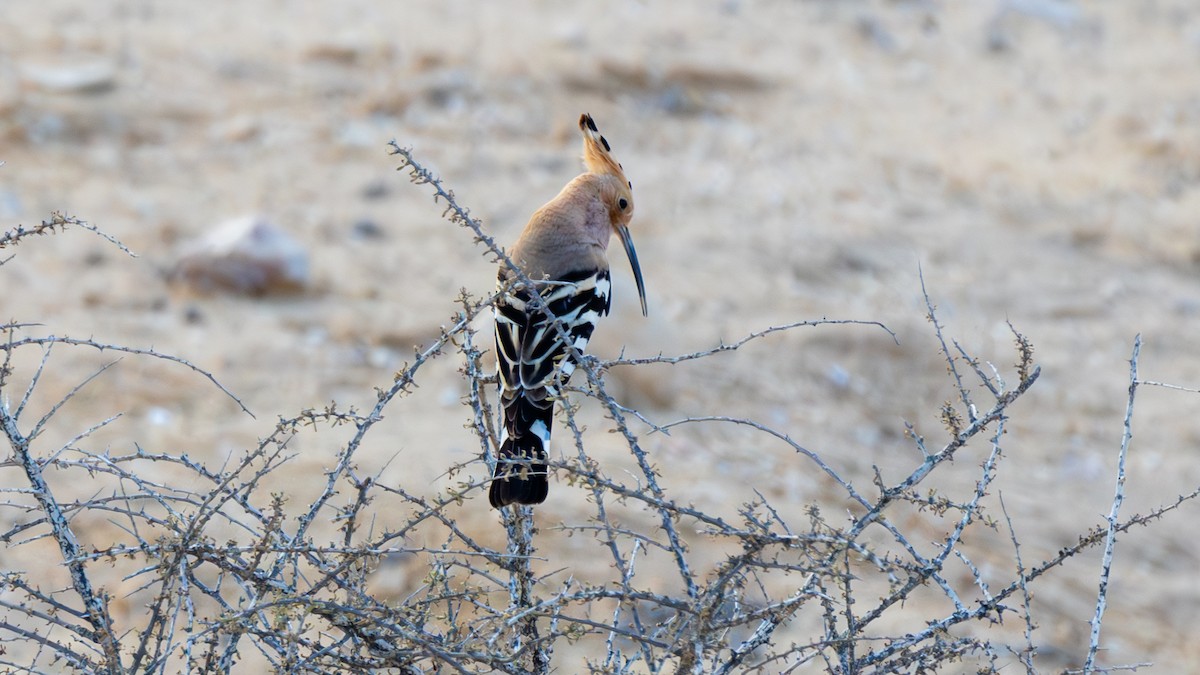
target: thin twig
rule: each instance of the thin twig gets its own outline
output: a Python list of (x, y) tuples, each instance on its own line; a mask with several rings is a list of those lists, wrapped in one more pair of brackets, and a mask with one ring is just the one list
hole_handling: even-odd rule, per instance
[(1083, 668), (1084, 674), (1089, 675), (1094, 672), (1096, 655), (1099, 648), (1101, 627), (1107, 603), (1107, 594), (1114, 552), (1120, 508), (1123, 503), (1126, 476), (1125, 465), (1132, 433), (1132, 422), (1136, 392), (1139, 383), (1137, 373), (1141, 342), (1141, 334), (1135, 335), (1130, 363), (1130, 379), (1126, 412), (1124, 417), (1122, 438), (1118, 458), (1114, 494), (1109, 515), (1106, 520), (1108, 526), (1104, 542), (1103, 557), (1095, 613), (1090, 622), (1090, 634), (1088, 655)]

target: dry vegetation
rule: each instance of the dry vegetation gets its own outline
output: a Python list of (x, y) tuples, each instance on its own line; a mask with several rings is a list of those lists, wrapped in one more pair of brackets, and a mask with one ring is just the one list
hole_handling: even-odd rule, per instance
[[(1146, 663), (1138, 672), (1189, 673), (1200, 660), (1200, 546), (1191, 496), (1200, 484), (1200, 398), (1200, 295), (1196, 213), (1200, 213), (1200, 6), (1192, 0), (1086, 3), (1069, 0), (723, 0), (712, 3), (554, 3), (526, 1), (165, 3), (152, 0), (4, 0), (0, 21), (0, 325), (5, 326), (2, 404), (16, 450), (0, 442), (0, 550), (3, 668), (41, 671), (195, 667), (249, 672), (304, 663), (331, 670), (410, 660), (417, 669), (531, 670), (547, 655), (554, 671), (680, 669), (842, 672), (1107, 669)], [(559, 414), (550, 502), (516, 522), (484, 506), (493, 371), (488, 304), (501, 245), (578, 170), (573, 122), (586, 110), (602, 124), (633, 181), (638, 212), (632, 225), (649, 292), (650, 318), (642, 319), (623, 263), (615, 264), (614, 308), (588, 348), (596, 357)], [(240, 235), (291, 251), (274, 277), (236, 277), (206, 266)], [(453, 187), (483, 229), (438, 198), (436, 185), (408, 186), (391, 138)]]
[[(270, 436), (218, 464), (129, 442), (130, 451), (96, 448), (92, 436), (116, 417), (71, 432), (67, 443), (44, 442), (60, 411), (117, 361), (105, 364), (57, 400), (46, 400), (40, 384), (58, 349), (87, 349), (166, 360), (210, 380), (248, 413), (238, 398), (185, 359), (147, 349), (40, 333), (36, 324), (8, 322), (0, 378), (0, 422), (11, 449), (2, 505), (11, 527), (0, 536), (9, 547), (41, 550), (40, 567), (7, 570), (0, 623), (7, 667), (29, 672), (228, 672), (242, 666), (289, 672), (550, 672), (565, 645), (582, 660), (556, 667), (593, 672), (752, 672), (911, 673), (958, 669), (1038, 673), (1039, 622), (1030, 597), (1065, 572), (1063, 564), (1090, 548), (1104, 551), (1086, 660), (1069, 671), (1088, 673), (1138, 668), (1143, 663), (1101, 665), (1097, 659), (1117, 534), (1153, 522), (1200, 495), (1200, 489), (1142, 515), (1122, 515), (1126, 461), (1139, 385), (1137, 369), (1141, 337), (1133, 342), (1127, 407), (1111, 512), (1100, 525), (1080, 524), (1078, 541), (1046, 559), (1028, 558), (993, 482), (1009, 466), (1003, 451), (1010, 408), (1040, 378), (1032, 343), (1014, 328), (1015, 366), (1001, 369), (947, 339), (928, 294), (925, 305), (956, 395), (938, 411), (945, 430), (930, 438), (907, 425), (915, 460), (902, 480), (888, 481), (877, 468), (868, 488), (786, 433), (749, 419), (710, 415), (657, 424), (607, 392), (605, 371), (710, 358), (776, 332), (867, 322), (818, 320), (773, 327), (709, 350), (676, 356), (583, 362), (587, 383), (562, 408), (574, 445), (554, 466), (562, 482), (589, 493), (590, 515), (560, 522), (555, 536), (574, 537), (608, 561), (592, 569), (537, 571), (535, 563), (554, 564), (528, 506), (502, 510), (506, 546), (481, 543), (458, 524), (464, 509), (480, 509), (496, 442), (492, 388), (473, 321), (493, 303), (461, 294), (461, 311), (399, 371), (370, 410), (339, 409), (336, 403), (280, 420)], [(829, 478), (848, 516), (828, 516), (820, 503), (757, 497), (738, 506), (736, 520), (696, 507), (687, 488), (666, 489), (632, 422), (654, 434), (693, 424), (743, 425), (792, 449), (792, 462)], [(387, 481), (361, 471), (356, 458), (377, 423), (420, 394), (421, 369), (432, 359), (456, 359), (465, 382), (466, 419), (480, 446), (478, 457), (450, 468), (450, 489)], [(345, 430), (312, 499), (270, 489), (269, 478), (290, 460), (293, 438), (327, 428)], [(596, 461), (576, 412), (578, 405), (601, 406), (637, 469), (621, 475)], [(495, 260), (506, 260), (502, 249), (408, 149), (392, 144), (415, 183), (432, 188), (449, 221), (469, 229)], [(1011, 542), (1009, 566), (981, 566), (963, 542), (981, 531), (1001, 534)], [(58, 215), (36, 227), (11, 229), (0, 238), (2, 249), (61, 229), (88, 228), (128, 252), (120, 242), (78, 219)], [(370, 586), (396, 559), (422, 575), (403, 598), (380, 596)], [(928, 478), (965, 453), (979, 464), (974, 482), (934, 490)], [(119, 617), (111, 586), (132, 581), (120, 601), (146, 610)], [(85, 499), (63, 499), (60, 485), (86, 480), (92, 491)], [(70, 576), (65, 585), (46, 578), (51, 561)], [(667, 578), (638, 574), (644, 567), (673, 569)], [(933, 612), (905, 608), (917, 600)], [(401, 514), (379, 528), (383, 514)]]

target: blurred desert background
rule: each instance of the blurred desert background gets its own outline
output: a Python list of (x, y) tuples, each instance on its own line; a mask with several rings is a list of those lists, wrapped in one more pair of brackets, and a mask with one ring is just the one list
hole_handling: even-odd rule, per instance
[[(1016, 381), (1010, 322), (1034, 343), (1042, 378), (1012, 410), (994, 493), (1003, 494), (1028, 566), (1071, 544), (1110, 511), (1134, 334), (1143, 335), (1142, 378), (1200, 387), (1200, 6), (1190, 0), (937, 2), (856, 0), (558, 3), (213, 2), (4, 0), (0, 19), (0, 230), (32, 225), (62, 210), (123, 240), (136, 259), (80, 228), (5, 250), (0, 273), (0, 319), (42, 323), (29, 332), (83, 337), (174, 354), (210, 371), (256, 414), (252, 419), (200, 376), (167, 363), (125, 355), (59, 412), (41, 453), (115, 414), (122, 416), (85, 441), (92, 449), (181, 451), (214, 462), (255, 444), (281, 417), (330, 404), (368, 410), (406, 360), (451, 320), (459, 288), (481, 297), (494, 285), (495, 268), (468, 232), (442, 220), (427, 188), (411, 185), (386, 147), (393, 138), (436, 172), (500, 242), (512, 242), (530, 214), (580, 171), (577, 118), (590, 111), (632, 179), (637, 211), (632, 227), (648, 287), (651, 317), (643, 320), (620, 246), (610, 249), (617, 283), (614, 314), (599, 327), (592, 351), (602, 356), (690, 353), (777, 324), (821, 318), (881, 321), (900, 338), (866, 325), (822, 326), (781, 333), (712, 359), (610, 372), (618, 397), (658, 423), (708, 414), (750, 417), (790, 435), (865, 489), (874, 466), (895, 480), (920, 462), (903, 421), (935, 440), (944, 438), (937, 408), (955, 394), (925, 312), (920, 273), (950, 337)], [(1119, 538), (1102, 639), (1102, 664), (1153, 663), (1139, 672), (1199, 672), (1200, 587), (1197, 506)], [(817, 469), (768, 436), (725, 425), (685, 426), (666, 436), (635, 427), (676, 498), (729, 517), (758, 491), (798, 512), (812, 501), (834, 515), (849, 507)], [(451, 484), (445, 469), (479, 455), (454, 354), (429, 363), (414, 394), (393, 403), (356, 458), (362, 474), (430, 492)], [(1200, 395), (1145, 386), (1139, 390), (1123, 515), (1146, 512), (1200, 486)], [(169, 280), (180, 259), (225, 222), (253, 214), (293, 237), (309, 265), (292, 293), (258, 295), (200, 289)], [(1079, 667), (1085, 658), (1101, 559), (1094, 550), (1033, 587), (1041, 668)], [(587, 519), (584, 491), (556, 480), (540, 517), (550, 568), (606, 564), (594, 542), (554, 538), (554, 523)], [(337, 452), (337, 437), (299, 434), (278, 485), (302, 505)], [(112, 355), (56, 347), (31, 406), (42, 413)], [(631, 461), (599, 409), (582, 400), (593, 455), (612, 473)], [(973, 489), (986, 446), (977, 444), (930, 484), (959, 497)], [(479, 490), (459, 513), (466, 531), (502, 546), (495, 515)], [(1012, 576), (1012, 546), (1003, 528), (978, 544), (976, 564)], [(403, 596), (422, 572), (383, 568), (378, 591)], [(0, 568), (29, 569), (37, 547), (0, 550)], [(20, 486), (21, 474), (9, 464), (0, 473), (6, 487)], [(556, 654), (559, 672), (575, 672), (577, 655)], [(62, 494), (90, 495), (87, 484), (59, 484)], [(910, 606), (917, 625), (941, 609)], [(1020, 645), (1020, 621), (1004, 628)], [(18, 363), (27, 382), (37, 361)]]

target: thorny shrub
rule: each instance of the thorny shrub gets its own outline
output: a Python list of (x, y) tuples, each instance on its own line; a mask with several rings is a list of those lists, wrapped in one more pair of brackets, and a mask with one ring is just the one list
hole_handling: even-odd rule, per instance
[[(33, 323), (3, 323), (0, 419), (11, 453), (4, 465), (0, 537), (8, 548), (52, 544), (56, 564), (70, 572), (67, 587), (45, 587), (39, 569), (7, 569), (0, 598), (0, 662), (18, 671), (109, 673), (227, 672), (252, 659), (282, 672), (345, 673), (384, 668), (404, 673), (741, 672), (921, 673), (945, 668), (1034, 673), (1037, 639), (1029, 590), (1086, 548), (1101, 547), (1105, 555), (1085, 672), (1094, 672), (1114, 537), (1196, 498), (1195, 492), (1145, 515), (1119, 519), (1124, 462), (1138, 381), (1136, 343), (1116, 494), (1109, 519), (1045, 561), (1026, 561), (1002, 504), (988, 489), (1000, 468), (1008, 410), (1039, 378), (1031, 344), (1013, 328), (1017, 363), (1008, 376), (946, 339), (927, 294), (928, 315), (958, 395), (939, 410), (946, 436), (935, 441), (907, 429), (920, 458), (901, 481), (848, 475), (788, 435), (751, 420), (712, 416), (659, 425), (619, 403), (605, 389), (605, 370), (704, 359), (773, 333), (824, 324), (877, 322), (805, 321), (751, 333), (740, 341), (693, 354), (607, 361), (582, 358), (583, 383), (571, 396), (602, 407), (638, 470), (629, 475), (610, 472), (593, 459), (573, 405), (562, 405), (570, 446), (553, 465), (558, 478), (590, 493), (591, 518), (558, 525), (610, 560), (605, 572), (537, 577), (530, 563), (539, 556), (539, 535), (527, 506), (499, 511), (508, 539), (503, 550), (482, 544), (458, 526), (459, 507), (482, 507), (495, 446), (494, 377), (481, 366), (482, 347), (472, 319), (490, 310), (497, 295), (474, 299), (464, 293), (450, 324), (399, 371), (370, 411), (311, 409), (282, 420), (256, 445), (218, 465), (183, 454), (145, 449), (132, 438), (125, 450), (94, 450), (87, 441), (98, 427), (65, 432), (72, 440), (56, 446), (44, 440), (58, 413), (96, 374), (90, 375), (35, 420), (30, 412), (54, 347), (87, 348), (165, 359), (210, 381), (240, 405), (211, 375), (181, 358), (142, 348), (41, 334)], [(693, 508), (685, 491), (665, 490), (638, 434), (703, 423), (742, 425), (791, 447), (794, 459), (839, 485), (846, 518), (831, 520), (813, 503), (799, 521), (761, 494), (730, 520)], [(360, 476), (354, 460), (384, 412), (414, 395), (423, 366), (436, 357), (460, 361), (479, 457), (451, 470), (459, 482), (447, 492)], [(285, 446), (296, 435), (331, 424), (346, 432), (314, 499), (298, 502), (266, 489), (267, 479), (290, 459)], [(391, 144), (414, 183), (432, 190), (448, 220), (467, 229), (496, 260), (513, 268), (517, 283), (530, 283), (454, 197), (407, 149)], [(1012, 566), (986, 573), (972, 563), (961, 545), (965, 532), (983, 526), (1006, 532), (1012, 543)], [(400, 602), (376, 598), (368, 585), (378, 567), (402, 556), (423, 572), (423, 582)], [(969, 446), (981, 461), (977, 480), (954, 496), (922, 490), (922, 482)], [(108, 568), (140, 584), (132, 597), (146, 608), (130, 617), (116, 617), (109, 589), (95, 581)], [(38, 227), (13, 229), (0, 236), (0, 249), (63, 228), (84, 227), (126, 248), (84, 221), (58, 214)], [(904, 602), (930, 591), (944, 598), (945, 614), (912, 616), (904, 632), (887, 629)], [(947, 532), (933, 547), (896, 513), (914, 505), (920, 518)], [(985, 638), (987, 626), (1006, 619), (1023, 622), (1023, 639), (1014, 644)], [(677, 578), (640, 580), (635, 571), (650, 555), (668, 560)], [(85, 476), (92, 486), (89, 499), (65, 501), (58, 486)], [(570, 643), (591, 655), (581, 664), (553, 659), (554, 647)], [(408, 514), (400, 525), (379, 532), (369, 524), (381, 512)], [(101, 539), (83, 524), (99, 518), (120, 524)], [(780, 629), (790, 624), (818, 626), (808, 635)], [(40, 351), (40, 357), (19, 362), (16, 354)], [(701, 535), (689, 548), (683, 529)]]

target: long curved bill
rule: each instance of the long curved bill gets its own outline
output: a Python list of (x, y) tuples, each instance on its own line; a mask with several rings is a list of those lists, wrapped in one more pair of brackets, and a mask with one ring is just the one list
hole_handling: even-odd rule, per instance
[(626, 226), (618, 226), (617, 231), (630, 262), (637, 286), (640, 299), (643, 316), (648, 316), (647, 302), (642, 274), (630, 232)]

